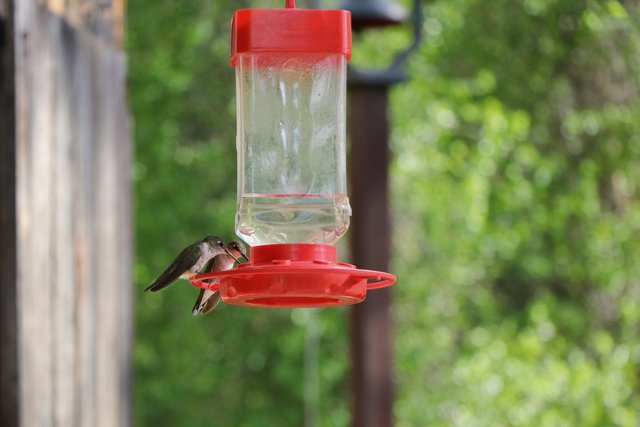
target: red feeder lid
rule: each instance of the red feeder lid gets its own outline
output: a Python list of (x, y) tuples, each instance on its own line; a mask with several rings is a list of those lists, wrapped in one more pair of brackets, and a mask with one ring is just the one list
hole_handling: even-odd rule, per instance
[(282, 9), (242, 9), (235, 12), (232, 24), (231, 47), (230, 61), (232, 66), (236, 66), (238, 62), (237, 55), (248, 53), (300, 53), (323, 54), (341, 54), (347, 56), (348, 61), (351, 57), (351, 15), (349, 11), (343, 10), (310, 10), (296, 9), (293, 1), (287, 1), (287, 7)]
[(392, 274), (382, 272), (358, 269), (353, 265), (337, 262), (335, 247), (328, 245), (302, 244), (276, 244), (250, 247), (250, 262), (239, 265), (236, 269), (218, 272), (199, 274), (190, 279), (192, 285), (201, 288), (219, 291), (222, 299), (225, 303), (242, 306), (283, 307), (313, 307), (347, 305), (359, 303), (365, 299), (367, 291), (393, 285), (396, 279)]

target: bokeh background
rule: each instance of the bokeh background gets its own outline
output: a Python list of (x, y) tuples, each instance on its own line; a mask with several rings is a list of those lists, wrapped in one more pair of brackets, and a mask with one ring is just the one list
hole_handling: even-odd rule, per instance
[[(399, 277), (394, 296), (396, 402), (394, 411), (398, 427), (423, 426), (640, 426), (640, 87), (640, 10), (635, 0), (425, 0), (425, 42), (409, 64), (410, 80), (392, 90), (392, 188), (394, 239), (392, 271)], [(223, 306), (210, 315), (195, 318), (189, 313), (198, 291), (182, 283), (154, 295), (141, 292), (183, 246), (211, 232), (233, 239), (235, 208), (235, 110), (233, 69), (228, 65), (230, 20), (234, 9), (244, 7), (281, 7), (282, 1), (201, 1), (138, 0), (128, 5), (129, 94), (135, 125), (135, 216), (135, 424), (139, 426), (349, 426), (348, 309), (252, 309)], [(354, 39), (354, 64), (381, 67), (411, 40), (409, 27), (364, 34)]]

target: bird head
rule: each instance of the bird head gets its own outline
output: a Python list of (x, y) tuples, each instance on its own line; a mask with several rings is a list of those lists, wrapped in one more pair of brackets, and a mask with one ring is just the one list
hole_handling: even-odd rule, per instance
[(243, 244), (238, 241), (232, 240), (226, 246), (226, 250), (237, 262), (239, 257), (241, 257), (248, 261), (249, 260), (246, 254), (245, 249)]
[(211, 250), (215, 252), (225, 251), (225, 246), (223, 241), (219, 236), (207, 235), (202, 241), (210, 246)]

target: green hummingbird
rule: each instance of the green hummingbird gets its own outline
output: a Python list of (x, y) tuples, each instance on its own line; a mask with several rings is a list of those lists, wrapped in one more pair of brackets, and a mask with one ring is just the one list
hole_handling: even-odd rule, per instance
[(228, 252), (221, 238), (217, 236), (208, 235), (203, 239), (195, 242), (184, 249), (180, 253), (176, 258), (151, 285), (144, 290), (149, 291), (156, 292), (168, 286), (180, 278), (187, 279), (197, 274), (208, 261), (217, 256), (223, 254), (227, 255)]
[[(226, 245), (227, 254), (220, 254), (209, 260), (205, 267), (204, 272), (210, 272), (230, 270), (241, 256), (248, 261), (243, 245), (239, 242), (234, 240), (230, 242)], [(213, 310), (217, 305), (220, 299), (220, 295), (218, 291), (214, 291), (206, 289), (201, 289), (192, 311), (192, 315), (205, 314)]]

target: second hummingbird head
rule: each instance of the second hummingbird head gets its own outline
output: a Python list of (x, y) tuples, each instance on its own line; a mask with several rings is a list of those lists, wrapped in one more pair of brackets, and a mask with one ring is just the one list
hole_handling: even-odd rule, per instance
[(241, 257), (248, 261), (249, 260), (246, 254), (245, 249), (243, 244), (238, 241), (234, 240), (232, 240), (226, 245), (226, 249), (229, 254), (234, 258), (237, 260), (239, 256), (240, 257)]

